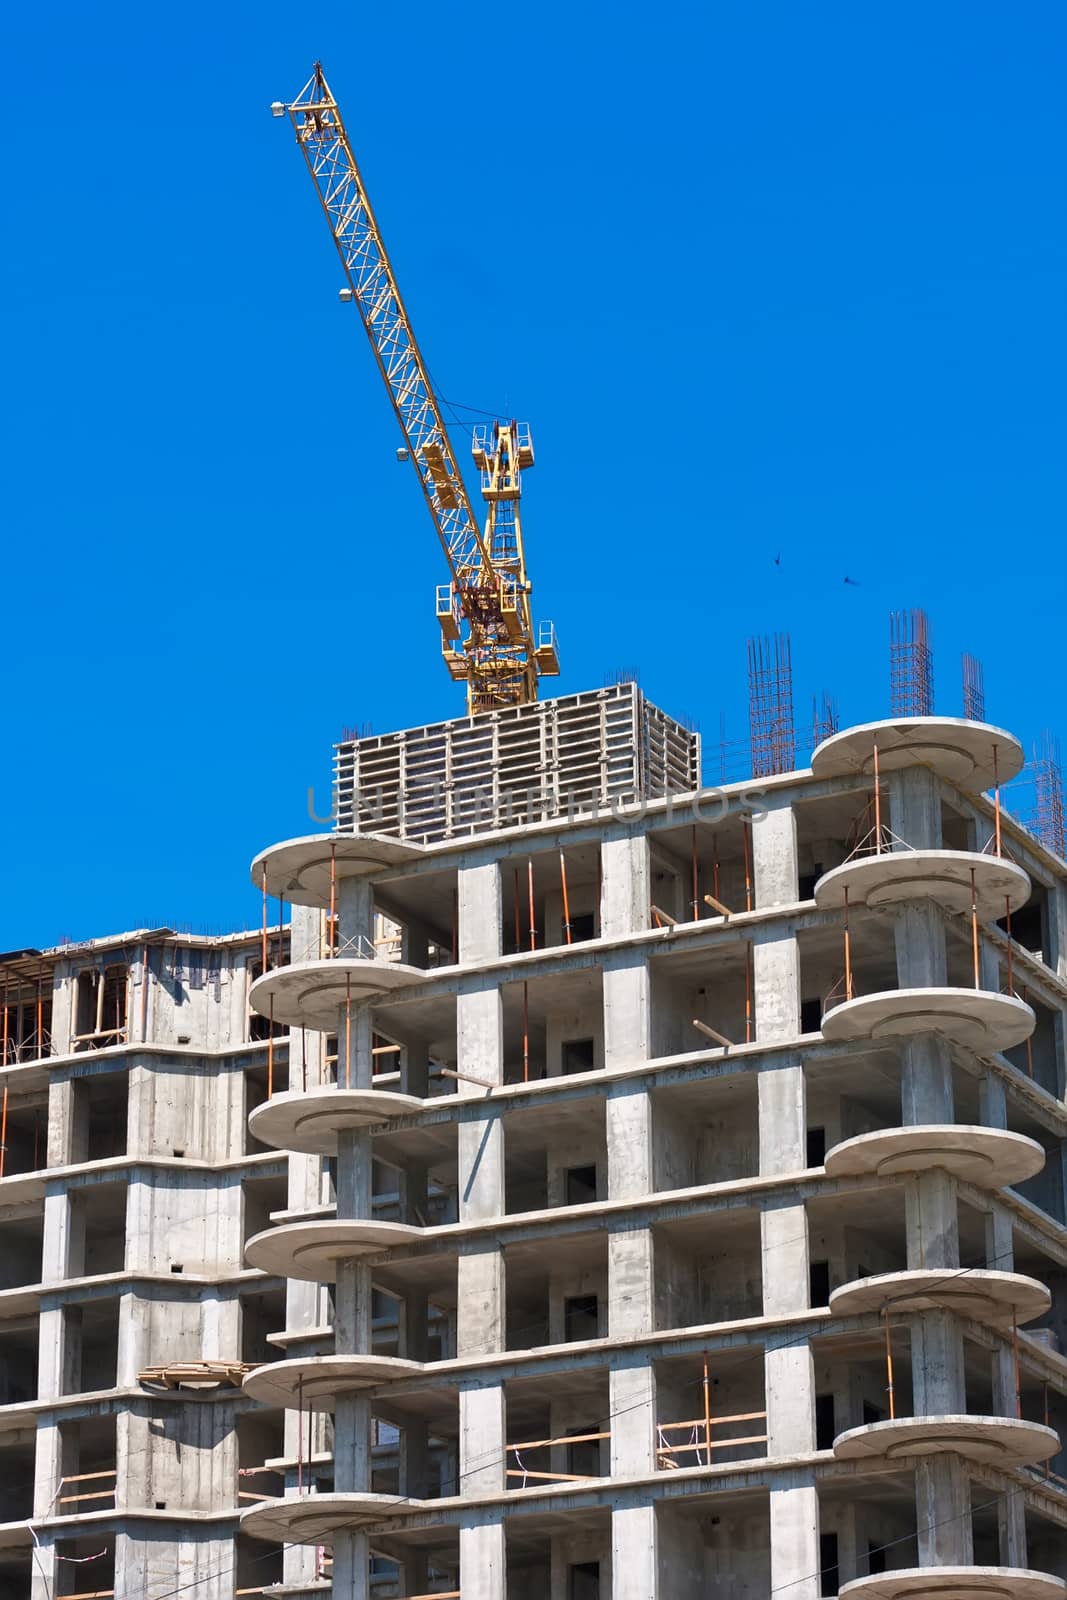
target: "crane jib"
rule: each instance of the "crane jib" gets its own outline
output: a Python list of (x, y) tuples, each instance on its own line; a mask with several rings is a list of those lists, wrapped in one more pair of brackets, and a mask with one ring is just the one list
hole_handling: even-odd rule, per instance
[(319, 65), (294, 102), (272, 106), (275, 116), (288, 115), (322, 206), (349, 286), (341, 295), (355, 302), (405, 438), (407, 455), (414, 465), (452, 575), (452, 583), (437, 592), (444, 658), (453, 678), (467, 683), (469, 709), (474, 713), (536, 700), (538, 675), (559, 673), (554, 630), (545, 623), (535, 637), (530, 611), (519, 508), (522, 469), (534, 463), (529, 431), (514, 423), (496, 423), (491, 440), (483, 425), (474, 430), (474, 456), (488, 508), (484, 532), (475, 516), (465, 484), (338, 109)]

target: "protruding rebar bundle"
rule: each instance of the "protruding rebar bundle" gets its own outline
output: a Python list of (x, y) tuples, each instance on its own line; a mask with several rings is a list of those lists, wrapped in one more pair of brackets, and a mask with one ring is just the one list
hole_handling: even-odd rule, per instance
[(749, 639), (747, 645), (749, 680), (749, 716), (753, 776), (763, 776), (790, 771), (795, 765), (796, 744), (793, 710), (791, 655), (789, 635), (779, 634), (769, 638)]
[(933, 682), (933, 661), (927, 615), (922, 609), (914, 608), (907, 611), (892, 612), (890, 619), (890, 666), (891, 716), (928, 716), (933, 714), (934, 705)]
[(840, 728), (839, 712), (836, 698), (824, 689), (820, 695), (814, 695), (812, 705), (812, 743), (814, 747), (838, 732)]
[(1044, 845), (1061, 857), (1067, 855), (1067, 844), (1062, 775), (1058, 742), (1047, 730), (1034, 748), (1033, 756), (1035, 780), (1036, 808), (1033, 830)]
[(963, 715), (967, 720), (985, 721), (985, 699), (983, 666), (980, 661), (968, 653), (963, 653), (962, 659)]

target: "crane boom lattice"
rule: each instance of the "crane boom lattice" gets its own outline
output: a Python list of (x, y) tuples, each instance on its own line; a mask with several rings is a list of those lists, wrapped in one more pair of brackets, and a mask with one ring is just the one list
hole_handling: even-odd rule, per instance
[(450, 570), (451, 582), (437, 589), (437, 608), (445, 660), (453, 677), (467, 684), (469, 711), (478, 712), (536, 700), (538, 675), (559, 673), (554, 632), (548, 623), (534, 637), (519, 508), (522, 470), (534, 463), (529, 430), (512, 421), (474, 430), (474, 453), (488, 510), (484, 531), (475, 516), (430, 377), (418, 346), (341, 115), (318, 63), (294, 102), (272, 107), (276, 115), (288, 114), (327, 220), (348, 283), (341, 297), (356, 304), (387, 388)]

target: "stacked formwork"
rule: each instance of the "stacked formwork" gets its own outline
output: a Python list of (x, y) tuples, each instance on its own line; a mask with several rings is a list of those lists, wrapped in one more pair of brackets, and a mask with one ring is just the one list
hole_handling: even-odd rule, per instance
[(691, 793), (700, 783), (700, 737), (652, 705), (634, 683), (384, 735), (345, 741), (335, 747), (336, 824), (339, 831), (378, 833), (424, 844), (584, 812), (593, 814), (671, 793)]

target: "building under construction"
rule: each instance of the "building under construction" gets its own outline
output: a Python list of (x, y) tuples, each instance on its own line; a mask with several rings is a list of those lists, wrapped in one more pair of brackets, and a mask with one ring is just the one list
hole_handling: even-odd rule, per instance
[(160, 929), (3, 958), (3, 1174), (0, 1178), (0, 1591), (6, 1597), (450, 1597), (454, 1600), (797, 1600), (1004, 1596), (1048, 1600), (1067, 1595), (1067, 1468), (1057, 1436), (1067, 1411), (1067, 1233), (1064, 1206), (1067, 865), (999, 806), (1023, 756), (1011, 734), (975, 720), (908, 716), (831, 733), (805, 768), (701, 790), (697, 738), (626, 686), (338, 746), (336, 827), (265, 849), (251, 869), (265, 906), (261, 931), (207, 940)]

